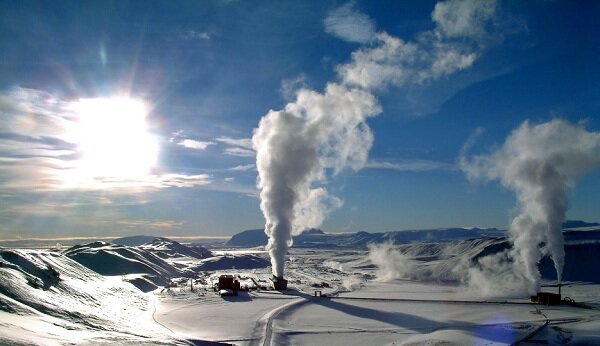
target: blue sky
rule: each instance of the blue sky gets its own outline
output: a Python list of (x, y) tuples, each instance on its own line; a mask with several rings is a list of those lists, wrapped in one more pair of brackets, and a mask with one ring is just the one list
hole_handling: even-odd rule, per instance
[[(433, 33), (443, 20), (432, 19), (436, 1), (311, 1), (260, 2), (224, 1), (88, 1), (3, 1), (0, 8), (0, 238), (135, 235), (223, 236), (264, 225), (256, 185), (257, 171), (251, 137), (263, 115), (284, 108), (300, 88), (322, 92), (327, 83), (341, 80), (340, 67), (353, 61), (353, 53), (374, 47), (374, 34), (384, 32), (405, 42), (424, 42), (423, 33)], [(322, 227), (325, 231), (383, 231), (457, 226), (506, 227), (514, 213), (515, 195), (496, 182), (470, 182), (456, 164), (463, 147), (473, 137), (470, 153), (483, 153), (499, 146), (510, 132), (527, 119), (536, 124), (559, 117), (573, 123), (584, 122), (588, 131), (600, 131), (600, 46), (600, 3), (581, 1), (497, 2), (480, 27), (466, 26), (468, 41), (452, 41), (473, 53), (472, 59), (447, 72), (420, 81), (383, 83), (373, 91), (382, 112), (366, 121), (375, 136), (365, 167), (356, 171), (347, 169), (326, 179), (327, 190), (344, 202), (327, 216)], [(93, 135), (84, 135), (68, 127), (81, 117), (81, 100), (101, 100), (90, 108), (101, 109), (117, 98), (143, 102), (146, 129), (128, 127), (123, 120), (93, 125)], [(599, 221), (597, 197), (600, 193), (600, 172), (596, 169), (579, 180), (570, 193), (568, 218)], [(102, 163), (112, 177), (84, 176), (78, 173), (91, 145), (111, 144), (121, 147)], [(155, 153), (144, 174), (136, 175), (139, 158)], [(420, 69), (418, 60), (402, 68), (409, 75)], [(148, 140), (139, 149), (130, 149), (131, 144)], [(449, 19), (462, 13), (449, 11)], [(444, 27), (447, 34), (457, 27)]]

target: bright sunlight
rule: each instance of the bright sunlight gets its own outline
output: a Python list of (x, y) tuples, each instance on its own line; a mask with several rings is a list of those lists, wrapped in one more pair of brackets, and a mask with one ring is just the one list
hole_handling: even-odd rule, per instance
[(76, 162), (73, 170), (67, 179), (69, 184), (84, 184), (104, 179), (121, 180), (142, 180), (146, 177), (157, 160), (158, 152), (158, 144), (156, 139), (148, 130), (148, 126), (146, 122), (147, 110), (146, 105), (141, 101), (128, 98), (91, 98), (77, 100), (72, 106), (76, 118), (70, 134), (77, 145), (77, 149), (81, 156)]

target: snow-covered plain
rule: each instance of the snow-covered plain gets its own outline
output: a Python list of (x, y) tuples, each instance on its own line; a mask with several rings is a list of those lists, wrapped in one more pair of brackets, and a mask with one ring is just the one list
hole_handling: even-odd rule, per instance
[[(545, 306), (531, 304), (527, 297), (507, 300), (501, 297), (483, 298), (459, 284), (451, 270), (467, 256), (471, 258), (498, 244), (498, 240), (458, 241), (447, 245), (415, 244), (402, 246), (401, 251), (416, 264), (410, 269), (421, 274), (384, 282), (377, 279), (377, 268), (370, 260), (366, 249), (347, 249), (292, 248), (287, 256), (286, 277), (289, 281), (289, 290), (282, 292), (274, 291), (269, 281), (271, 269), (267, 264), (268, 254), (260, 249), (221, 249), (205, 252), (198, 248), (193, 252), (164, 239), (153, 244), (133, 247), (94, 243), (60, 252), (40, 249), (0, 249), (0, 344), (98, 344), (102, 343), (181, 344), (198, 345), (216, 343), (251, 345), (384, 345), (404, 344), (455, 345), (558, 344), (600, 344), (600, 288), (598, 284), (586, 282), (566, 282), (562, 294), (587, 305), (588, 309), (569, 305)], [(220, 297), (212, 288), (223, 272), (240, 275), (241, 287), (250, 289), (232, 297)], [(117, 264), (120, 275), (100, 275), (108, 270), (106, 263)], [(75, 260), (85, 261), (86, 267)], [(92, 260), (100, 255), (103, 260)]]

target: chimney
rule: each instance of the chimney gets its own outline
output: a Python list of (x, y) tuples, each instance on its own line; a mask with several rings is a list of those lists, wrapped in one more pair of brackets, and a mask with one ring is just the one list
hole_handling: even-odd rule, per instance
[(558, 291), (559, 299), (562, 299), (561, 291), (561, 287), (562, 285), (559, 281), (558, 286)]
[(282, 277), (279, 277), (275, 275), (273, 275), (273, 277), (271, 279), (273, 283), (273, 285), (276, 291), (277, 290), (282, 291), (287, 290), (287, 280)]

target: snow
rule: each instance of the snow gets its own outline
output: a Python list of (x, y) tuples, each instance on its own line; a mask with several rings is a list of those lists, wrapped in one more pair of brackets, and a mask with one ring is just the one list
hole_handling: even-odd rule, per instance
[[(98, 343), (111, 341), (146, 342), (158, 344), (184, 344), (177, 339), (164, 333), (161, 327), (152, 321), (153, 299), (119, 277), (102, 276), (59, 253), (35, 250), (2, 249), (0, 253), (2, 264), (0, 268), (0, 330), (0, 341), (5, 340), (17, 343), (54, 344), (77, 343), (93, 341)], [(58, 278), (51, 274), (51, 267), (59, 273)], [(40, 285), (32, 285), (36, 281)]]
[(139, 246), (139, 248), (150, 252), (164, 259), (171, 258), (176, 258), (189, 257), (197, 259), (207, 258), (212, 256), (211, 251), (199, 246), (187, 246), (183, 245), (178, 242), (165, 238), (156, 238), (149, 242)]
[(250, 269), (265, 268), (270, 266), (270, 261), (266, 258), (250, 254), (224, 254), (226, 255), (217, 256), (203, 260), (198, 265), (194, 267), (194, 270), (199, 271), (209, 271), (222, 270), (230, 268), (241, 269)]
[(259, 321), (262, 316), (295, 298), (295, 297), (277, 293), (259, 292), (242, 293), (233, 297), (221, 297), (213, 292), (207, 292), (203, 297), (186, 292), (176, 292), (178, 293), (158, 294), (158, 300), (157, 311), (155, 315), (157, 321), (177, 333), (185, 335), (189, 338), (195, 338), (240, 344), (246, 344), (260, 340), (263, 331), (260, 327)]
[[(502, 297), (481, 298), (461, 285), (450, 273), (460, 263), (505, 246), (503, 239), (483, 238), (441, 243), (416, 243), (399, 246), (402, 254), (415, 263), (414, 273), (407, 278), (382, 282), (377, 279), (378, 270), (364, 249), (334, 248), (292, 248), (287, 257), (285, 278), (289, 281), (289, 290), (281, 292), (272, 289), (271, 270), (266, 252), (261, 249), (214, 250), (209, 258), (190, 257), (185, 244), (176, 244), (164, 239), (140, 246), (127, 246), (98, 242), (76, 246), (62, 253), (48, 250), (0, 249), (0, 344), (31, 344), (54, 345), (90, 343), (199, 344), (210, 342), (244, 345), (465, 345), (506, 345), (521, 341), (525, 344), (600, 344), (600, 291), (595, 272), (590, 270), (589, 280), (564, 282), (562, 294), (593, 308), (589, 309), (569, 305), (543, 306), (530, 304), (528, 297), (508, 300)], [(241, 287), (249, 290), (230, 297), (222, 297), (212, 289), (220, 274), (237, 275)], [(569, 258), (584, 259), (589, 266), (596, 257), (587, 252)], [(556, 282), (545, 280), (543, 290), (554, 291)], [(574, 246), (569, 251), (574, 254), (587, 248)]]

